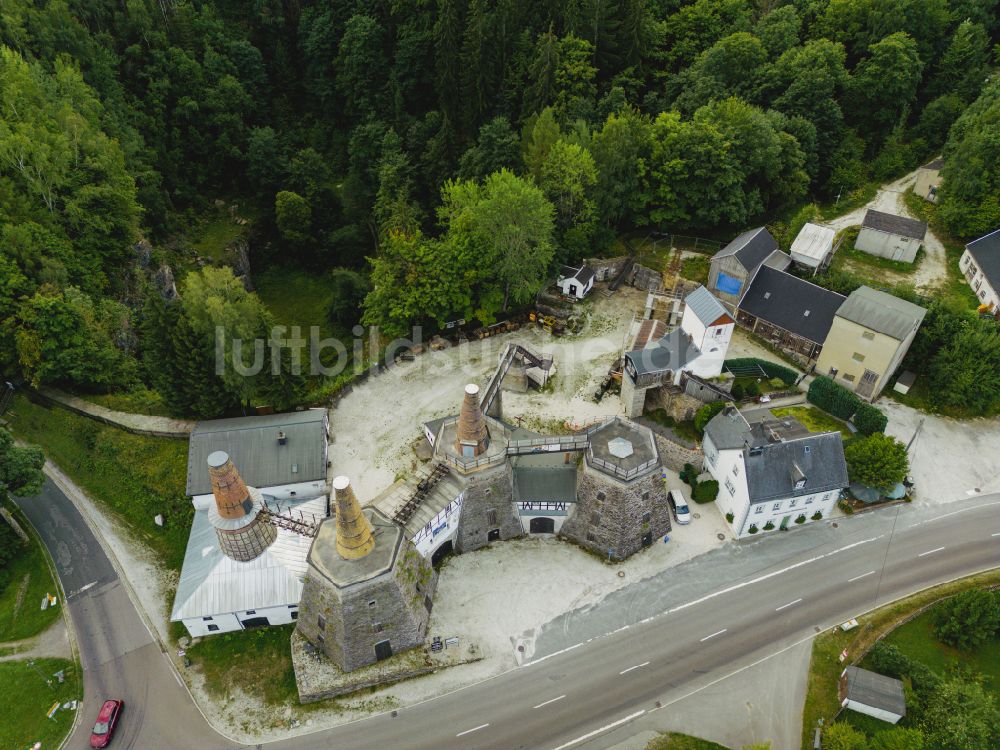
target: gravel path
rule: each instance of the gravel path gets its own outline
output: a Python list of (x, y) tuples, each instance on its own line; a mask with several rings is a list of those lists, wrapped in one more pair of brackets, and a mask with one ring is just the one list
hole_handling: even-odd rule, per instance
[(50, 627), (40, 634), (31, 638), (16, 641), (0, 643), (0, 652), (11, 650), (14, 652), (0, 655), (0, 661), (9, 661), (33, 658), (72, 658), (72, 652), (67, 632), (64, 618), (60, 617)]

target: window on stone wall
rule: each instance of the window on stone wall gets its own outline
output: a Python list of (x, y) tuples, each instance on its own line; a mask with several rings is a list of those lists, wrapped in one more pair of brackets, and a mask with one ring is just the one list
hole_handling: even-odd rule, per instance
[(326, 623), (325, 619), (321, 614), (317, 618), (317, 625), (320, 632), (325, 631)]
[(596, 542), (596, 537), (594, 533), (590, 532), (588, 532), (586, 536), (587, 541), (590, 542)]
[(598, 491), (596, 497), (598, 501), (603, 502), (606, 498), (606, 494), (602, 491)]
[(368, 607), (371, 608), (375, 608), (376, 604), (376, 600), (370, 600), (368, 603)]
[(323, 633), (319, 633), (317, 637), (317, 641), (320, 645), (321, 647), (325, 642), (325, 637)]
[(489, 509), (486, 514), (487, 520), (487, 525), (491, 527), (496, 527), (498, 524), (498, 517), (496, 509)]
[(592, 513), (591, 520), (591, 525), (596, 526), (600, 524), (601, 517), (600, 514), (595, 512), (596, 513)]
[(651, 514), (650, 512), (646, 512), (645, 514), (644, 512), (642, 519), (643, 523), (650, 523), (651, 521)]
[(372, 626), (372, 631), (375, 633), (380, 633), (383, 631), (383, 627), (382, 623), (373, 623)]
[(649, 499), (650, 495), (650, 491), (645, 491), (642, 496), (642, 498), (644, 501)]

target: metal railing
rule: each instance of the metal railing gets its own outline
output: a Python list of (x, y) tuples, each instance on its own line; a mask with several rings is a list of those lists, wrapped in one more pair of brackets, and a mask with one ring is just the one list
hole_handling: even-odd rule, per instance
[(658, 465), (659, 461), (657, 457), (650, 459), (636, 467), (626, 470), (611, 463), (594, 456), (592, 450), (588, 452), (587, 459), (589, 464), (626, 481), (630, 480), (646, 472), (651, 468)]

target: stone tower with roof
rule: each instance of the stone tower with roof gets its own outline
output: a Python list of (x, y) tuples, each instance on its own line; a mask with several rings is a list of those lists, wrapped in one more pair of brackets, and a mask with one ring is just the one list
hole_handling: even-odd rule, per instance
[(222, 451), (214, 451), (207, 458), (212, 490), (215, 502), (208, 510), (209, 520), (215, 530), (222, 552), (227, 556), (242, 563), (257, 559), (277, 538), (277, 529), (268, 519), (262, 495), (256, 488), (248, 487), (243, 481), (228, 454)]
[(322, 523), (310, 549), (297, 629), (305, 638), (344, 671), (349, 672), (424, 643), (437, 577), (429, 561), (424, 559), (404, 536), (403, 529), (374, 508), (362, 509), (346, 477), (340, 476), (333, 481), (336, 503), (336, 516)]

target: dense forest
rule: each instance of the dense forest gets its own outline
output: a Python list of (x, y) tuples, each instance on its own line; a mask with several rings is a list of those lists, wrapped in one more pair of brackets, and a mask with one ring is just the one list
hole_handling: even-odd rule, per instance
[(294, 266), (322, 279), (334, 292), (328, 315), (333, 325), (373, 324), (388, 336), (459, 317), (491, 322), (504, 310), (529, 301), (558, 265), (603, 251), (623, 231), (643, 227), (724, 237), (783, 212), (901, 174), (940, 152), (946, 157), (939, 214), (956, 237), (972, 237), (1000, 226), (999, 0), (136, 0), (3, 0), (0, 23), (0, 373), (26, 381), (100, 393), (150, 387), (174, 413), (208, 417), (252, 402), (287, 407), (301, 401), (310, 384), (286, 361), (276, 376), (214, 375), (215, 331), (221, 325), (231, 338), (268, 337), (274, 316), (239, 275), (220, 263), (193, 265), (178, 252), (176, 238), (215, 205), (235, 203), (252, 219), (250, 254), (253, 267)]

